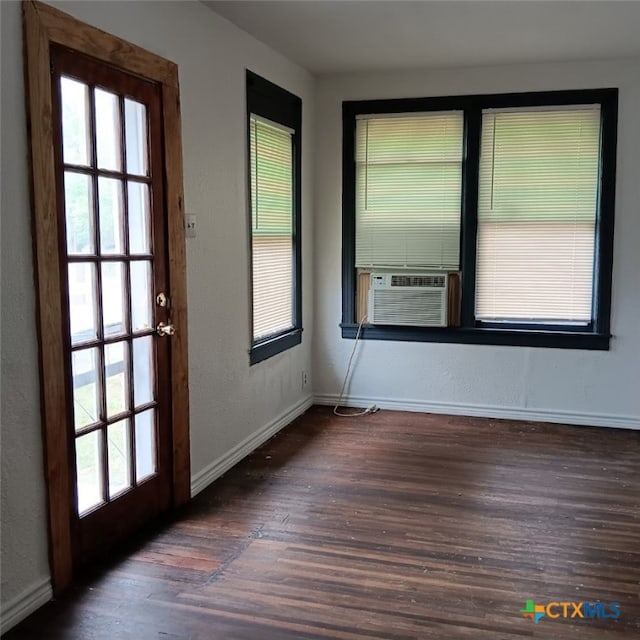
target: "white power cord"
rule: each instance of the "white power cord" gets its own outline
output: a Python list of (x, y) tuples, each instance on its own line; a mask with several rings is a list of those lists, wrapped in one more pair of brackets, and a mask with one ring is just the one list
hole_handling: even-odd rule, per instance
[(347, 384), (352, 364), (355, 355), (363, 324), (364, 324), (367, 319), (366, 314), (362, 319), (359, 324), (354, 343), (354, 346), (349, 359), (345, 376), (337, 403), (333, 410), (334, 415), (341, 417), (360, 417), (368, 414), (377, 412), (379, 409), (375, 404), (364, 410), (350, 413), (343, 413), (339, 411), (340, 405), (343, 399), (344, 392)]

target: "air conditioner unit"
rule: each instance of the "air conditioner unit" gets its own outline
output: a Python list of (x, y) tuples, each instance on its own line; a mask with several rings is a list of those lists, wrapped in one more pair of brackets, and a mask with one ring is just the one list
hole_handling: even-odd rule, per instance
[(368, 321), (372, 324), (418, 326), (447, 326), (447, 274), (393, 273), (372, 272), (370, 280)]

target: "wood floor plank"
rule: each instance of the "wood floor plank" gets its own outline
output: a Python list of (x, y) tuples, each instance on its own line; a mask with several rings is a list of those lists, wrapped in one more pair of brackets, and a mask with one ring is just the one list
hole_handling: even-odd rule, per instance
[[(54, 640), (327, 640), (511, 640), (524, 638), (597, 640), (640, 639), (640, 432), (386, 411), (356, 419), (339, 419), (327, 408), (315, 407), (201, 493), (173, 522), (160, 526), (109, 558), (60, 600), (50, 603), (6, 635), (6, 640), (50, 638)], [(536, 624), (520, 614), (528, 598), (537, 602), (620, 602), (621, 616), (614, 620), (543, 618)]]

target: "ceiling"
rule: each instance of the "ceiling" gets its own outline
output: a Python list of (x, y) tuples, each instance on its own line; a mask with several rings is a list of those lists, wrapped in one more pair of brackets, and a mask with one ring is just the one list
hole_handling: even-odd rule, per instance
[(407, 68), (442, 67), (640, 56), (640, 2), (611, 0), (590, 1), (580, 0), (544, 1), (521, 0), (503, 1), (472, 0), (374, 1), (292, 0), (287, 1), (209, 0), (203, 3), (252, 35), (314, 73), (326, 73)]

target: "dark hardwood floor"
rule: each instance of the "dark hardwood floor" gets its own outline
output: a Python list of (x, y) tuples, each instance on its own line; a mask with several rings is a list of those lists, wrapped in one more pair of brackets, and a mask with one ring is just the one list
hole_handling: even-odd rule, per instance
[[(330, 409), (315, 407), (198, 496), (176, 520), (153, 531), (126, 551), (115, 554), (62, 598), (47, 605), (4, 637), (8, 640), (33, 639), (106, 640), (197, 639), (278, 640), (339, 638), (344, 640), (475, 639), (500, 640), (526, 638), (597, 640), (640, 637), (640, 432), (383, 411), (361, 419), (334, 418)], [(620, 602), (619, 619), (542, 618), (537, 624), (520, 613), (529, 598), (539, 605), (551, 602)]]

